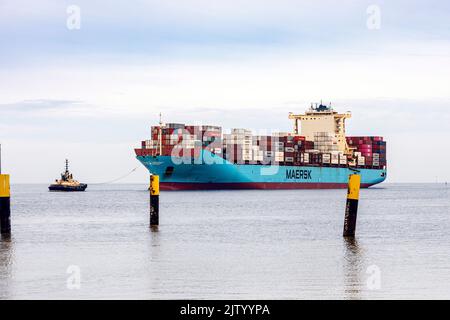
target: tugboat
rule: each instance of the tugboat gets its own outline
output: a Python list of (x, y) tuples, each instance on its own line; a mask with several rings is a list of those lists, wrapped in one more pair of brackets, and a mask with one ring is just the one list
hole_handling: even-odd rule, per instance
[(68, 161), (66, 158), (66, 163), (65, 172), (61, 174), (61, 179), (59, 180), (55, 180), (55, 183), (50, 185), (49, 187), (49, 191), (83, 191), (87, 188), (87, 184), (81, 183), (73, 179), (73, 175), (69, 172), (68, 167)]

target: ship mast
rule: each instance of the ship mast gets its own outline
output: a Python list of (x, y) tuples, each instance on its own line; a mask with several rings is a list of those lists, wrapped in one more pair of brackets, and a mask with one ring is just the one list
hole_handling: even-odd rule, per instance
[(163, 124), (162, 119), (162, 115), (160, 111), (159, 116), (159, 154), (162, 155), (162, 126)]
[(62, 174), (61, 175), (62, 181), (67, 181), (69, 178), (68, 163), (68, 159), (65, 159), (65, 172)]

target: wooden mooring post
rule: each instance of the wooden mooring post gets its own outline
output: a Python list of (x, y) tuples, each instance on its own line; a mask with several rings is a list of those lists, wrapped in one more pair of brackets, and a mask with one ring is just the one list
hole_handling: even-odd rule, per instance
[(354, 237), (355, 235), (359, 197), (360, 185), (361, 181), (361, 177), (358, 173), (354, 173), (349, 176), (347, 197), (345, 213), (344, 225), (343, 236), (346, 237)]
[(150, 227), (157, 227), (159, 224), (159, 176), (157, 175), (151, 175), (150, 178)]

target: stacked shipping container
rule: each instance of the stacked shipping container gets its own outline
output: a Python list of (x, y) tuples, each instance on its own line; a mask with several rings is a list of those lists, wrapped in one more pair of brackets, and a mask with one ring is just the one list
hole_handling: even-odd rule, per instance
[(347, 137), (347, 142), (355, 157), (349, 157), (338, 149), (336, 138), (332, 133), (324, 132), (318, 132), (314, 134), (314, 141), (306, 141), (305, 137), (288, 133), (276, 133), (272, 135), (253, 135), (251, 130), (243, 129), (232, 129), (230, 134), (224, 134), (222, 139), (222, 128), (217, 126), (196, 126), (173, 123), (169, 123), (162, 127), (156, 126), (151, 127), (152, 140), (142, 141), (142, 149), (136, 149), (136, 155), (149, 155), (154, 156), (158, 155), (188, 157), (198, 157), (202, 149), (206, 149), (212, 153), (220, 156), (232, 163), (295, 165), (336, 166), (381, 167), (386, 166), (386, 144), (381, 137)]
[(376, 136), (353, 136), (351, 137), (346, 137), (349, 147), (354, 150), (354, 154), (356, 158), (357, 165), (363, 167), (367, 166), (372, 167), (381, 167), (386, 166), (386, 143), (382, 137)]
[(333, 151), (339, 151), (337, 143), (337, 140), (334, 134), (330, 132), (317, 132), (315, 133), (314, 134), (314, 141), (315, 149), (319, 150), (321, 152), (327, 153)]
[(151, 127), (151, 140), (142, 141), (142, 149), (135, 151), (142, 155), (149, 155), (154, 156), (158, 155), (169, 156), (192, 157), (197, 157), (202, 149), (206, 149), (214, 153), (220, 154), (222, 151), (222, 140), (221, 142), (222, 131), (221, 127), (213, 126), (185, 126), (184, 124), (168, 123), (164, 127), (154, 126)]
[(223, 143), (224, 153), (226, 156), (225, 158), (231, 162), (235, 163), (243, 161), (245, 162), (248, 161), (248, 162), (253, 160), (253, 145), (252, 132), (249, 130), (235, 128), (237, 129), (232, 129), (231, 134), (224, 134), (223, 139)]

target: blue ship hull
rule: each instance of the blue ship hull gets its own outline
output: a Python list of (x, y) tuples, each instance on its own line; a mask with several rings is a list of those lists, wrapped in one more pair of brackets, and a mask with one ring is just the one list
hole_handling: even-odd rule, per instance
[[(160, 190), (200, 190), (223, 189), (324, 189), (347, 188), (348, 177), (353, 171), (345, 167), (335, 167), (272, 165), (244, 164), (233, 164), (216, 155), (204, 150), (199, 158), (173, 158), (169, 156), (137, 156), (138, 160), (153, 174), (160, 176)], [(359, 169), (361, 176), (361, 187), (368, 187), (383, 182), (387, 174), (385, 169)]]

